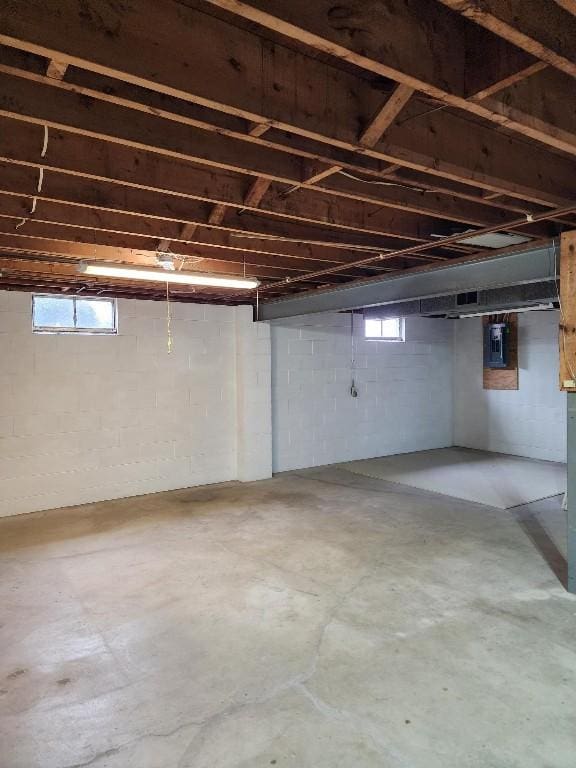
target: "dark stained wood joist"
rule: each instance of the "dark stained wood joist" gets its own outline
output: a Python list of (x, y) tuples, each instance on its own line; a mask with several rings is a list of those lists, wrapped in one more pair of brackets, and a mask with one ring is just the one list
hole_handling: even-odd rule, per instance
[[(215, 129), (205, 140), (201, 131), (210, 129), (206, 123), (186, 123), (198, 131), (185, 130), (182, 125), (167, 125), (154, 114), (134, 122), (126, 111), (114, 103), (107, 109), (68, 91), (52, 96), (38, 81), (21, 84), (19, 79), (0, 75), (3, 94), (0, 106), (5, 105), (2, 114), (32, 123), (64, 128), (81, 135), (105, 138), (111, 142), (134, 148), (141, 147), (166, 156), (188, 159), (219, 168), (229, 168), (285, 182), (289, 185), (305, 182), (306, 172), (301, 153), (291, 157), (293, 150), (292, 146), (267, 143), (264, 150), (251, 144), (247, 150), (234, 139), (246, 140), (246, 134), (229, 134)], [(463, 167), (443, 161), (448, 147), (436, 147), (435, 151), (444, 151), (444, 156), (427, 155), (404, 147), (381, 143), (376, 149), (362, 148), (362, 155), (354, 154), (354, 162), (349, 161), (350, 156), (338, 150), (340, 165), (358, 174), (378, 174), (378, 161), (386, 174), (389, 169), (389, 161), (398, 160), (406, 167), (477, 186), (502, 194), (509, 194), (536, 203), (555, 205), (559, 203), (558, 197), (551, 191), (549, 196), (542, 194), (541, 187), (546, 179), (540, 179), (538, 173), (548, 157), (535, 151), (530, 168), (524, 168), (520, 178), (503, 179), (498, 162), (504, 156), (515, 169), (521, 169), (524, 149), (505, 137), (491, 137), (491, 133), (476, 126), (475, 135), (481, 146), (493, 144), (493, 155), (463, 156)], [(469, 124), (452, 116), (442, 116), (441, 120), (433, 115), (429, 129), (439, 135), (468, 132)], [(556, 175), (556, 183), (550, 190), (571, 184), (566, 167), (558, 158), (550, 160)], [(329, 156), (314, 155), (308, 150), (308, 157), (330, 163)], [(162, 141), (150, 142), (158, 133), (164, 137)], [(367, 157), (371, 152), (378, 153), (378, 160)]]
[[(28, 199), (0, 195), (0, 231), (16, 239), (21, 237), (36, 236), (93, 244), (113, 242), (120, 247), (153, 252), (159, 250), (152, 245), (162, 234), (169, 235), (178, 228), (176, 224), (168, 224), (155, 220), (149, 221), (137, 216), (110, 212), (103, 215), (79, 206), (69, 206), (43, 200), (39, 201), (34, 215), (30, 217)], [(184, 257), (191, 260), (198, 258), (237, 263), (244, 263), (282, 269), (286, 272), (312, 270), (322, 266), (344, 264), (357, 258), (359, 253), (338, 248), (305, 247), (291, 244), (282, 251), (284, 244), (268, 243), (268, 251), (264, 242), (240, 237), (236, 243), (232, 233), (224, 233), (226, 237), (217, 238), (206, 235), (207, 243), (171, 239), (171, 250), (177, 258)], [(250, 242), (258, 243), (251, 247)]]
[[(373, 148), (380, 140), (387, 129), (398, 115), (414, 93), (413, 89), (408, 86), (400, 84), (395, 89), (391, 96), (387, 99), (383, 106), (379, 108), (369, 123), (363, 130), (358, 141), (360, 147)], [(296, 185), (289, 191), (292, 192), (304, 185), (313, 185), (343, 170), (343, 165), (332, 165), (324, 168), (316, 166), (311, 172), (305, 172), (305, 180), (302, 184)]]
[[(127, 148), (116, 140), (105, 143), (91, 142), (87, 137), (51, 129), (48, 151), (42, 161), (45, 167), (59, 168), (72, 172), (96, 174), (105, 166), (109, 177), (113, 169), (118, 179), (123, 178), (130, 184), (135, 177), (137, 183), (146, 186), (145, 175), (157, 180), (162, 175), (179, 180), (187, 177), (182, 184), (171, 184), (176, 191), (187, 191), (191, 195), (215, 201), (241, 205), (240, 198), (233, 201), (218, 191), (218, 185), (211, 183), (200, 188), (192, 182), (199, 175), (194, 168), (162, 155), (161, 163), (148, 154), (133, 147)], [(330, 180), (329, 185), (317, 185), (317, 191), (427, 215), (442, 217), (471, 224), (494, 221), (505, 215), (505, 210), (499, 211), (488, 206), (478, 197), (476, 201), (470, 196), (464, 204), (458, 195), (434, 194), (421, 195), (419, 188), (414, 190), (405, 186), (385, 186), (366, 183), (350, 184), (349, 179), (339, 176)], [(26, 162), (38, 162), (45, 129), (38, 124), (31, 123), (27, 126), (11, 120), (0, 120), (3, 127), (0, 133), (0, 151), (5, 158)], [(153, 167), (163, 165), (168, 170), (165, 175)], [(249, 201), (243, 205), (250, 207)], [(102, 157), (105, 150), (107, 157)]]
[[(409, 248), (386, 254), (382, 254), (378, 256), (370, 256), (359, 260), (350, 265), (358, 267), (374, 263), (378, 260), (385, 260), (412, 254), (418, 254), (421, 250), (421, 246), (410, 246)], [(572, 205), (555, 211), (553, 215), (562, 216), (576, 214), (576, 202)], [(310, 277), (318, 277), (333, 274), (339, 271), (340, 267), (332, 267), (307, 275)], [(456, 243), (463, 239), (463, 235), (456, 235), (445, 239), (445, 245), (451, 242)], [(482, 234), (487, 234), (499, 231), (498, 227), (489, 227), (479, 231)], [(538, 220), (546, 219), (550, 216), (550, 212), (544, 212), (534, 217)], [(515, 223), (520, 227), (524, 224), (524, 220), (519, 220)], [(299, 278), (289, 278), (289, 282), (298, 282)], [(276, 284), (270, 284), (270, 286), (261, 287), (261, 290), (270, 287), (274, 288)], [(496, 252), (492, 250), (492, 255)]]
[[(357, 145), (356, 122), (344, 119), (350, 102), (355, 103), (364, 121), (378, 106), (376, 89), (364, 88), (358, 93), (346, 83), (358, 84), (358, 78), (337, 71), (324, 63), (265, 42), (259, 36), (174, 2), (155, 3), (146, 0), (133, 7), (105, 7), (99, 11), (99, 24), (87, 20), (79, 0), (66, 2), (66, 12), (55, 20), (39, 1), (27, 3), (25, 12), (14, 12), (1, 19), (4, 33), (0, 38), (4, 43), (47, 56), (57, 55), (75, 65), (252, 121), (289, 130), (297, 129), (302, 135), (317, 136), (318, 91), (331, 94), (323, 109), (330, 111), (329, 124), (349, 126), (350, 144)], [(258, 5), (224, 0), (214, 3), (255, 19), (272, 30), (303, 40), (312, 40), (322, 51), (337, 49), (337, 53), (379, 75), (389, 76), (445, 102), (501, 124), (504, 116), (467, 101), (464, 77), (466, 48), (483, 48), (485, 35), (495, 48), (492, 36), (438, 4), (435, 0), (425, 0), (422, 14), (413, 14), (404, 0), (396, 0), (392, 3), (358, 2), (350, 13), (354, 27), (371, 30), (366, 42), (360, 34), (354, 37), (355, 45), (383, 41), (394, 67), (356, 53), (329, 36), (314, 35), (273, 13), (305, 20), (307, 25), (346, 39), (346, 23), (327, 30), (326, 15), (332, 6), (325, 0), (310, 5), (298, 0), (288, 3), (264, 3), (266, 11), (259, 10)], [(167, 47), (160, 46), (155, 30), (160, 28)], [(537, 138), (557, 146), (555, 139), (546, 134)], [(530, 126), (517, 126), (520, 135), (530, 134)], [(138, 50), (146, 49), (147, 57), (138, 56)], [(503, 61), (510, 57), (507, 49), (502, 52)], [(289, 92), (298, 87), (297, 99)], [(166, 48), (172, 52), (170, 58), (163, 55)], [(507, 121), (508, 128), (514, 129), (513, 122)], [(177, 52), (186, 51), (185, 59)]]
[(576, 16), (576, 0), (554, 0), (559, 6), (572, 15)]
[[(119, 185), (92, 180), (75, 179), (72, 183), (64, 174), (46, 173), (42, 193), (36, 193), (37, 171), (24, 166), (0, 165), (0, 190), (4, 195), (3, 208), (6, 212), (11, 196), (20, 199), (19, 207), (10, 209), (13, 215), (29, 218), (30, 204), (33, 197), (37, 199), (35, 217), (50, 214), (56, 222), (66, 223), (72, 221), (89, 228), (118, 228), (129, 231), (134, 227), (142, 234), (150, 234), (159, 239), (204, 243), (217, 247), (235, 248), (300, 258), (346, 261), (354, 251), (378, 248), (382, 250), (392, 250), (402, 240), (379, 237), (377, 241), (348, 243), (344, 237), (323, 241), (318, 230), (299, 230), (299, 237), (290, 237), (292, 231), (284, 225), (274, 229), (263, 220), (254, 221), (245, 216), (237, 216), (226, 227), (208, 228), (206, 222), (206, 212), (202, 203), (195, 204), (181, 195), (169, 200), (163, 193), (135, 188), (122, 189)], [(204, 233), (202, 239), (197, 241), (198, 229)], [(188, 221), (196, 214), (197, 222)], [(122, 219), (120, 226), (117, 217)]]
[[(279, 0), (206, 0), (211, 4), (261, 25), (272, 32), (301, 42), (313, 49), (351, 63), (374, 74), (405, 84), (446, 104), (466, 111), (550, 146), (576, 154), (576, 144), (530, 121), (522, 122), (520, 115), (505, 115), (492, 104), (467, 99), (466, 76), (469, 50), (488, 51), (492, 59), (518, 59), (517, 52), (507, 47), (509, 43), (519, 46), (518, 38), (511, 40), (485, 24), (488, 29), (502, 39), (500, 43), (483, 30), (471, 31), (467, 17), (473, 17), (477, 8), (486, 5), (516, 7), (516, 16), (533, 16), (525, 12), (526, 6), (546, 6), (546, 2), (536, 4), (518, 0), (441, 0), (453, 10), (464, 9), (463, 16), (457, 17), (435, 0), (420, 0), (417, 15), (408, 0), (389, 0), (385, 4), (374, 0), (356, 0), (341, 10), (329, 0), (319, 0), (311, 6), (304, 0), (291, 0), (290, 4)], [(560, 33), (559, 49), (568, 56), (573, 55), (576, 24), (569, 24)], [(540, 47), (532, 45), (519, 45), (529, 54), (553, 64), (549, 58), (543, 58)], [(537, 12), (534, 19), (530, 18), (530, 28), (541, 23), (547, 12)], [(562, 60), (573, 75), (576, 71), (576, 65), (558, 55), (555, 62)]]
[(490, 82), (478, 90), (474, 90), (468, 98), (471, 101), (480, 102), (489, 97), (493, 96), (514, 85), (525, 80), (530, 77), (547, 68), (546, 62), (536, 61), (520, 69), (495, 81)]
[[(44, 129), (37, 128), (29, 136), (29, 147), (25, 148), (25, 134), (16, 130), (12, 141), (7, 130), (0, 137), (0, 156), (12, 162), (31, 164), (49, 169), (64, 170), (67, 174), (118, 182), (132, 187), (136, 186), (161, 191), (241, 208), (247, 206), (244, 202), (246, 181), (240, 176), (203, 171), (173, 158), (157, 158), (145, 152), (134, 155), (133, 147), (127, 152), (111, 143), (87, 143), (92, 151), (72, 153), (87, 142), (62, 134), (51, 134), (48, 149), (44, 158), (39, 157)], [(270, 217), (283, 217), (288, 219), (398, 238), (423, 240), (432, 232), (442, 233), (440, 216), (425, 218), (420, 216), (429, 204), (430, 214), (436, 201), (438, 208), (447, 204), (443, 196), (424, 196), (425, 204), (411, 211), (400, 203), (391, 208), (376, 197), (365, 196), (363, 202), (346, 198), (347, 192), (329, 189), (329, 194), (319, 194), (315, 191), (305, 190), (297, 197), (284, 197), (278, 189), (261, 201), (257, 209)], [(488, 222), (505, 221), (505, 215), (491, 215), (490, 209), (476, 206), (474, 218), (468, 217), (461, 223), (474, 225)], [(456, 212), (460, 206), (457, 202), (448, 200), (454, 212), (447, 216), (446, 220), (463, 219)], [(26, 191), (33, 195), (35, 185), (32, 181)], [(204, 215), (194, 223), (208, 223)], [(46, 181), (52, 175), (46, 169)], [(118, 158), (118, 163), (109, 162), (113, 158)], [(413, 200), (419, 196), (414, 192)]]
[(33, 170), (26, 173), (24, 167), (15, 167), (12, 173), (9, 166), (0, 181), (0, 190), (9, 194), (25, 195), (30, 198), (58, 200), (100, 210), (121, 210), (152, 218), (161, 218), (181, 224), (188, 223), (248, 234), (315, 242), (338, 243), (343, 247), (350, 246), (381, 248), (385, 250), (399, 242), (429, 242), (433, 246), (435, 240), (428, 237), (429, 233), (437, 232), (442, 235), (442, 226), (410, 219), (411, 228), (405, 226), (408, 220), (404, 214), (379, 210), (373, 206), (374, 216), (366, 216), (371, 211), (360, 211), (365, 221), (349, 218), (355, 212), (349, 210), (349, 205), (336, 200), (327, 205), (317, 206), (315, 196), (310, 202), (313, 207), (306, 218), (295, 214), (288, 201), (281, 215), (259, 214), (252, 210), (246, 210), (240, 215), (231, 211), (227, 218), (219, 224), (209, 222), (210, 208), (205, 203), (180, 196), (169, 197), (161, 193), (135, 188), (123, 189), (120, 185), (99, 181), (76, 179), (73, 185), (65, 175), (45, 172), (42, 191), (37, 194)]
[[(28, 234), (14, 236), (7, 221), (0, 218), (0, 254), (15, 255), (34, 255), (57, 260), (64, 258), (70, 262), (78, 264), (82, 261), (105, 262), (157, 268), (156, 251), (145, 249), (146, 241), (134, 237), (130, 238), (98, 233), (93, 242), (84, 242), (74, 239), (76, 232), (69, 227), (63, 232), (60, 227), (38, 224)], [(245, 274), (264, 280), (281, 280), (287, 277), (305, 277), (308, 271), (304, 265), (299, 269), (258, 264), (258, 259), (248, 259), (249, 263), (245, 263), (241, 260), (222, 260), (189, 256), (186, 260), (186, 271), (190, 272), (199, 271), (213, 274), (241, 276)], [(335, 283), (374, 274), (374, 270), (353, 268), (336, 275)], [(308, 282), (325, 284), (332, 280), (311, 278)], [(81, 231), (78, 236), (83, 237)]]
[(64, 0), (55, 6), (40, 0), (0, 7), (0, 251), (25, 259), (27, 250), (40, 250), (39, 261), (74, 258), (85, 248), (129, 263), (139, 254), (156, 264), (158, 250), (173, 253), (179, 267), (222, 270), (257, 270), (269, 296), (336, 283), (476, 250), (459, 242), (469, 230), (497, 231), (516, 228), (534, 238), (546, 238), (573, 224), (576, 176), (573, 81), (565, 69), (517, 41), (528, 33), (558, 55), (574, 17), (568, 0), (544, 0), (546, 26), (538, 32), (530, 16), (514, 19), (517, 0), (473, 0), (468, 4), (513, 27), (514, 39), (445, 2), (419, 0), (417, 15), (411, 0), (351, 0), (344, 8), (324, 0), (309, 5), (302, 0), (143, 0), (137, 4), (108, 3), (103, 0)]
[(558, 3), (542, 1), (530, 2), (523, 0), (439, 0), (442, 4), (530, 54), (576, 78), (576, 62), (574, 41), (576, 37), (576, 21), (565, 12), (568, 2)]

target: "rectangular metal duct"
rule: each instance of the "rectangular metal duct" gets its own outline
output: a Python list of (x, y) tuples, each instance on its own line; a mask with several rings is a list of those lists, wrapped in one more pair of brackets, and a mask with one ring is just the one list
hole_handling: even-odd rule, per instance
[(380, 279), (346, 284), (332, 289), (309, 291), (302, 294), (260, 304), (258, 316), (259, 321), (323, 312), (349, 310), (417, 300), (433, 299), (468, 291), (487, 290), (551, 281), (556, 278), (556, 261), (554, 247), (542, 247), (506, 255), (483, 256), (473, 259), (467, 258), (442, 264), (432, 269), (411, 270)]

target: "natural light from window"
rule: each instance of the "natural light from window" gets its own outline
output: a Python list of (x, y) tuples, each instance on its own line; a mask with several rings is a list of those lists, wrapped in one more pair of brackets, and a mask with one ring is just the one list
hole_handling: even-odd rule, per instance
[(79, 333), (112, 334), (117, 332), (117, 316), (115, 299), (107, 298), (101, 298), (45, 295), (35, 294), (33, 298), (33, 331), (39, 333)]
[(404, 341), (404, 322), (403, 318), (367, 318), (365, 321), (365, 338), (368, 339), (395, 342), (400, 342)]

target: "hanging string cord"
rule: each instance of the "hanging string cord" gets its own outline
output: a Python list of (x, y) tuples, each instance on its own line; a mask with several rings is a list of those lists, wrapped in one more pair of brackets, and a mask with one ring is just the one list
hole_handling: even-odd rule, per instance
[(355, 380), (355, 367), (356, 363), (355, 358), (355, 344), (354, 321), (354, 313), (352, 310), (351, 315), (350, 331), (351, 345), (351, 359), (350, 363), (351, 369), (351, 376), (350, 395), (354, 398), (358, 396), (358, 391), (356, 387)]
[(355, 354), (354, 331), (354, 313), (352, 310), (351, 315), (351, 324), (350, 328), (351, 338), (351, 367), (352, 377), (354, 377), (355, 367)]
[(172, 345), (171, 322), (171, 310), (169, 290), (169, 284), (167, 280), (166, 285), (166, 291), (167, 313), (167, 350), (169, 355), (172, 350)]

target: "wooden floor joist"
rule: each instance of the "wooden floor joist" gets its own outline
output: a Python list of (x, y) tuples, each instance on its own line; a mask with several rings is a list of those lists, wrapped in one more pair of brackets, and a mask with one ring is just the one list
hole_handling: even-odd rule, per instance
[(568, 0), (564, 0), (556, 6), (555, 2), (528, 2), (522, 0), (439, 0), (441, 3), (537, 58), (542, 60), (576, 78), (576, 63), (574, 59), (574, 41), (576, 37), (576, 22), (562, 11), (574, 7)]
[[(275, 33), (303, 43), (314, 50), (351, 63), (376, 75), (388, 78), (427, 94), (450, 106), (459, 108), (552, 147), (576, 154), (576, 142), (566, 142), (545, 127), (545, 120), (523, 120), (521, 114), (510, 115), (480, 102), (467, 100), (462, 75), (467, 67), (466, 48), (488, 48), (496, 59), (506, 60), (509, 56), (506, 46), (510, 43), (574, 76), (576, 72), (576, 63), (570, 60), (576, 29), (572, 19), (557, 19), (558, 39), (553, 41), (554, 51), (517, 27), (511, 27), (512, 34), (506, 34), (508, 16), (523, 23), (528, 18), (528, 26), (546, 30), (545, 11), (537, 9), (549, 2), (527, 4), (524, 0), (488, 0), (488, 4), (503, 8), (504, 21), (484, 10), (487, 0), (441, 0), (443, 4), (463, 13), (462, 24), (458, 24), (451, 13), (435, 0), (421, 0), (421, 11), (416, 15), (407, 0), (390, 0), (385, 5), (372, 0), (355, 6), (346, 23), (340, 26), (331, 22), (331, 0), (319, 0), (311, 7), (307, 0), (292, 0), (289, 4), (279, 0), (206, 0), (211, 4), (263, 26)], [(468, 18), (478, 22), (503, 39), (501, 50), (496, 49), (494, 41), (482, 36), (483, 29), (471, 30)], [(447, 28), (451, 30), (449, 50), (444, 57), (435, 56)], [(389, 50), (381, 46), (379, 36), (370, 34), (375, 28), (386, 32)], [(349, 35), (351, 28), (359, 34)]]
[[(535, 171), (542, 166), (535, 151), (532, 167), (522, 169), (520, 162), (520, 148), (502, 138), (493, 139), (494, 160), (489, 156), (484, 156), (482, 167), (477, 163), (467, 169), (470, 159), (468, 154), (462, 155), (462, 167), (440, 161), (442, 156), (447, 156), (451, 145), (442, 144), (432, 148), (435, 154), (428, 156), (419, 151), (393, 144), (362, 147), (356, 139), (346, 147), (348, 155), (336, 146), (327, 147), (332, 141), (331, 136), (316, 136), (321, 145), (302, 147), (302, 140), (273, 142), (268, 139), (250, 139), (264, 145), (266, 149), (255, 153), (252, 144), (247, 150), (236, 141), (246, 142), (250, 135), (243, 132), (224, 130), (221, 126), (156, 108), (143, 109), (150, 118), (146, 124), (147, 136), (164, 133), (160, 118), (201, 131), (218, 134), (203, 141), (201, 133), (197, 133), (197, 146), (203, 150), (197, 154), (184, 153), (192, 160), (215, 167), (230, 168), (296, 185), (316, 184), (319, 179), (302, 179), (302, 166), (281, 157), (286, 154), (295, 155), (295, 161), (314, 161), (324, 169), (331, 164), (331, 155), (339, 161), (337, 171), (344, 167), (357, 174), (379, 175), (387, 173), (391, 164), (401, 163), (402, 167), (523, 199), (536, 204), (553, 205), (560, 203), (551, 186), (550, 196), (543, 195)], [(50, 80), (35, 74), (0, 65), (0, 82), (5, 94), (0, 103), (0, 114), (35, 124), (62, 128), (80, 135), (104, 138), (120, 145), (147, 148), (167, 156), (182, 156), (182, 137), (187, 136), (189, 146), (190, 131), (177, 130), (175, 125), (168, 133), (172, 146), (156, 146), (139, 131), (128, 131), (129, 116), (121, 109), (143, 108), (137, 102), (114, 98), (111, 94), (83, 88), (78, 90), (73, 84)], [(470, 129), (469, 124), (458, 122), (454, 116), (443, 115), (440, 123), (434, 118), (427, 129), (427, 136), (453, 135)], [(508, 158), (508, 164), (522, 173), (523, 178), (503, 178), (500, 171), (502, 158)], [(559, 161), (552, 161), (558, 183), (566, 187), (570, 182)], [(58, 99), (50, 99), (40, 86), (45, 82), (64, 90)], [(87, 95), (110, 104), (109, 108), (97, 110), (81, 97)], [(485, 131), (474, 126), (474, 140), (483, 146), (488, 139)], [(101, 115), (102, 131), (98, 132), (94, 121), (97, 114)], [(19, 81), (11, 76), (28, 80), (28, 85), (18, 86)], [(120, 123), (124, 132), (113, 130)], [(1, 111), (2, 100), (8, 108)], [(250, 162), (256, 156), (259, 162)], [(349, 119), (360, 119), (351, 115)]]
[[(462, 242), (470, 232), (521, 232), (534, 244), (576, 227), (576, 124), (573, 107), (576, 23), (573, 0), (545, 0), (530, 5), (520, 0), (419, 0), (416, 14), (412, 0), (353, 0), (343, 12), (329, 0), (185, 0), (143, 0), (136, 4), (112, 3), (76, 0), (57, 5), (33, 0), (0, 6), (0, 254), (3, 260), (13, 254), (24, 264), (27, 250), (39, 254), (30, 269), (11, 264), (9, 286), (28, 285), (53, 261), (93, 255), (126, 263), (157, 263), (158, 254), (171, 254), (178, 269), (257, 270), (263, 295), (278, 296), (468, 254), (493, 253)], [(75, 282), (65, 267), (47, 276), (49, 286)]]
[[(186, 79), (182, 78), (182, 69), (176, 59), (179, 46), (173, 48), (174, 61), (153, 62), (153, 48), (145, 61), (135, 60), (136, 52), (145, 41), (131, 38), (130, 12), (119, 11), (119, 19), (114, 23), (123, 23), (123, 33), (128, 44), (125, 48), (110, 50), (110, 43), (101, 39), (102, 31), (83, 27), (77, 30), (78, 40), (71, 40), (67, 37), (58, 41), (61, 47), (91, 55), (89, 59), (69, 58), (92, 71), (117, 77), (127, 82), (144, 86), (150, 89), (212, 107), (232, 115), (287, 130), (295, 130), (311, 138), (320, 135), (303, 124), (299, 125), (279, 119), (287, 113), (273, 88), (254, 98), (263, 87), (256, 64), (266, 52), (261, 50), (258, 36), (238, 30), (233, 33), (238, 47), (244, 51), (245, 59), (241, 64), (241, 80), (225, 58), (221, 46), (211, 45), (208, 41), (219, 35), (223, 41), (231, 37), (230, 28), (220, 21), (173, 3), (168, 2), (150, 8), (147, 2), (138, 6), (138, 12), (147, 13), (151, 24), (156, 22), (177, 40), (188, 34), (187, 46), (183, 44), (182, 50), (190, 48), (190, 35), (194, 34), (194, 55), (199, 58), (198, 66), (186, 69)], [(271, 72), (285, 65), (294, 83), (299, 83), (297, 68), (306, 72), (306, 85), (298, 88), (300, 92), (296, 97), (302, 104), (297, 116), (301, 121), (304, 114), (318, 112), (318, 99), (315, 104), (313, 96), (317, 89), (325, 90), (326, 79), (330, 78), (332, 109), (341, 117), (338, 121), (329, 120), (326, 130), (328, 134), (340, 125), (348, 125), (349, 146), (355, 147), (356, 137), (353, 115), (347, 115), (356, 105), (349, 95), (352, 91), (360, 104), (376, 104), (377, 93), (350, 75), (345, 77), (321, 62), (293, 54), (285, 60), (276, 47), (274, 64), (270, 61)], [(506, 123), (508, 128), (514, 128), (513, 122), (504, 116), (501, 111), (491, 112), (478, 104), (466, 101), (463, 84), (461, 84), (462, 97), (448, 98), (446, 103), (463, 108), (486, 119), (487, 115), (499, 124)], [(459, 17), (444, 9), (434, 0), (429, 0), (436, 13), (443, 12), (444, 30), (450, 30), (451, 45), (447, 57), (454, 59), (457, 53), (454, 43), (454, 32), (465, 32), (454, 27)], [(419, 35), (424, 35), (413, 14), (408, 14), (404, 6), (404, 0), (395, 0), (399, 8), (393, 19), (400, 26), (404, 39), (414, 24)], [(416, 67), (419, 72), (426, 63), (420, 48), (411, 44), (405, 46), (396, 54), (402, 58), (410, 57), (405, 67)], [(5, 35), (0, 39), (9, 44), (48, 54), (54, 50), (38, 43)], [(205, 68), (222, 73), (219, 79), (210, 78), (212, 93), (221, 90), (220, 100), (210, 99), (204, 95), (208, 84), (206, 78), (194, 82), (194, 73), (201, 75)], [(397, 77), (425, 93), (430, 92), (436, 98), (443, 98), (442, 93), (394, 70)], [(301, 10), (300, 16), (313, 22), (312, 12), (321, 13), (323, 2)], [(282, 13), (299, 14), (299, 3), (282, 4)], [(38, 24), (39, 29), (32, 32), (27, 28), (27, 36), (39, 41), (46, 24)], [(174, 15), (177, 5), (179, 14), (187, 14), (189, 24), (185, 29)], [(452, 61), (444, 66), (451, 79), (459, 69), (456, 62)], [(118, 68), (98, 64), (108, 53), (116, 62)], [(163, 72), (163, 77), (145, 77), (146, 70), (153, 64), (157, 67), (155, 72)], [(381, 75), (382, 66), (371, 67), (372, 59), (361, 59), (369, 70)], [(233, 11), (239, 13), (249, 6), (245, 3), (233, 2)], [(271, 29), (277, 28), (276, 17), (264, 13)], [(480, 34), (487, 34), (466, 20), (468, 37), (474, 29)], [(12, 18), (6, 22), (6, 29), (18, 27), (19, 18)], [(523, 125), (517, 130), (521, 137), (530, 132), (530, 125)], [(306, 31), (288, 26), (288, 32), (294, 35), (300, 31), (306, 38)], [(267, 115), (256, 115), (257, 106), (262, 111), (262, 105), (266, 105)], [(57, 35), (51, 34), (46, 42), (57, 45)], [(29, 3), (28, 12), (33, 18), (36, 3)], [(440, 25), (434, 34), (441, 37), (443, 29)], [(398, 47), (403, 39), (396, 40), (392, 37), (393, 44)], [(546, 133), (545, 138), (551, 142), (555, 138)], [(432, 67), (439, 72), (441, 66), (437, 63)], [(367, 91), (355, 94), (354, 88)], [(337, 136), (332, 136), (329, 143), (333, 143)], [(346, 51), (349, 60), (353, 52)], [(332, 43), (328, 39), (323, 48)], [(543, 119), (544, 114), (533, 117)], [(443, 44), (435, 41), (439, 48)], [(461, 62), (463, 72), (466, 66)]]

